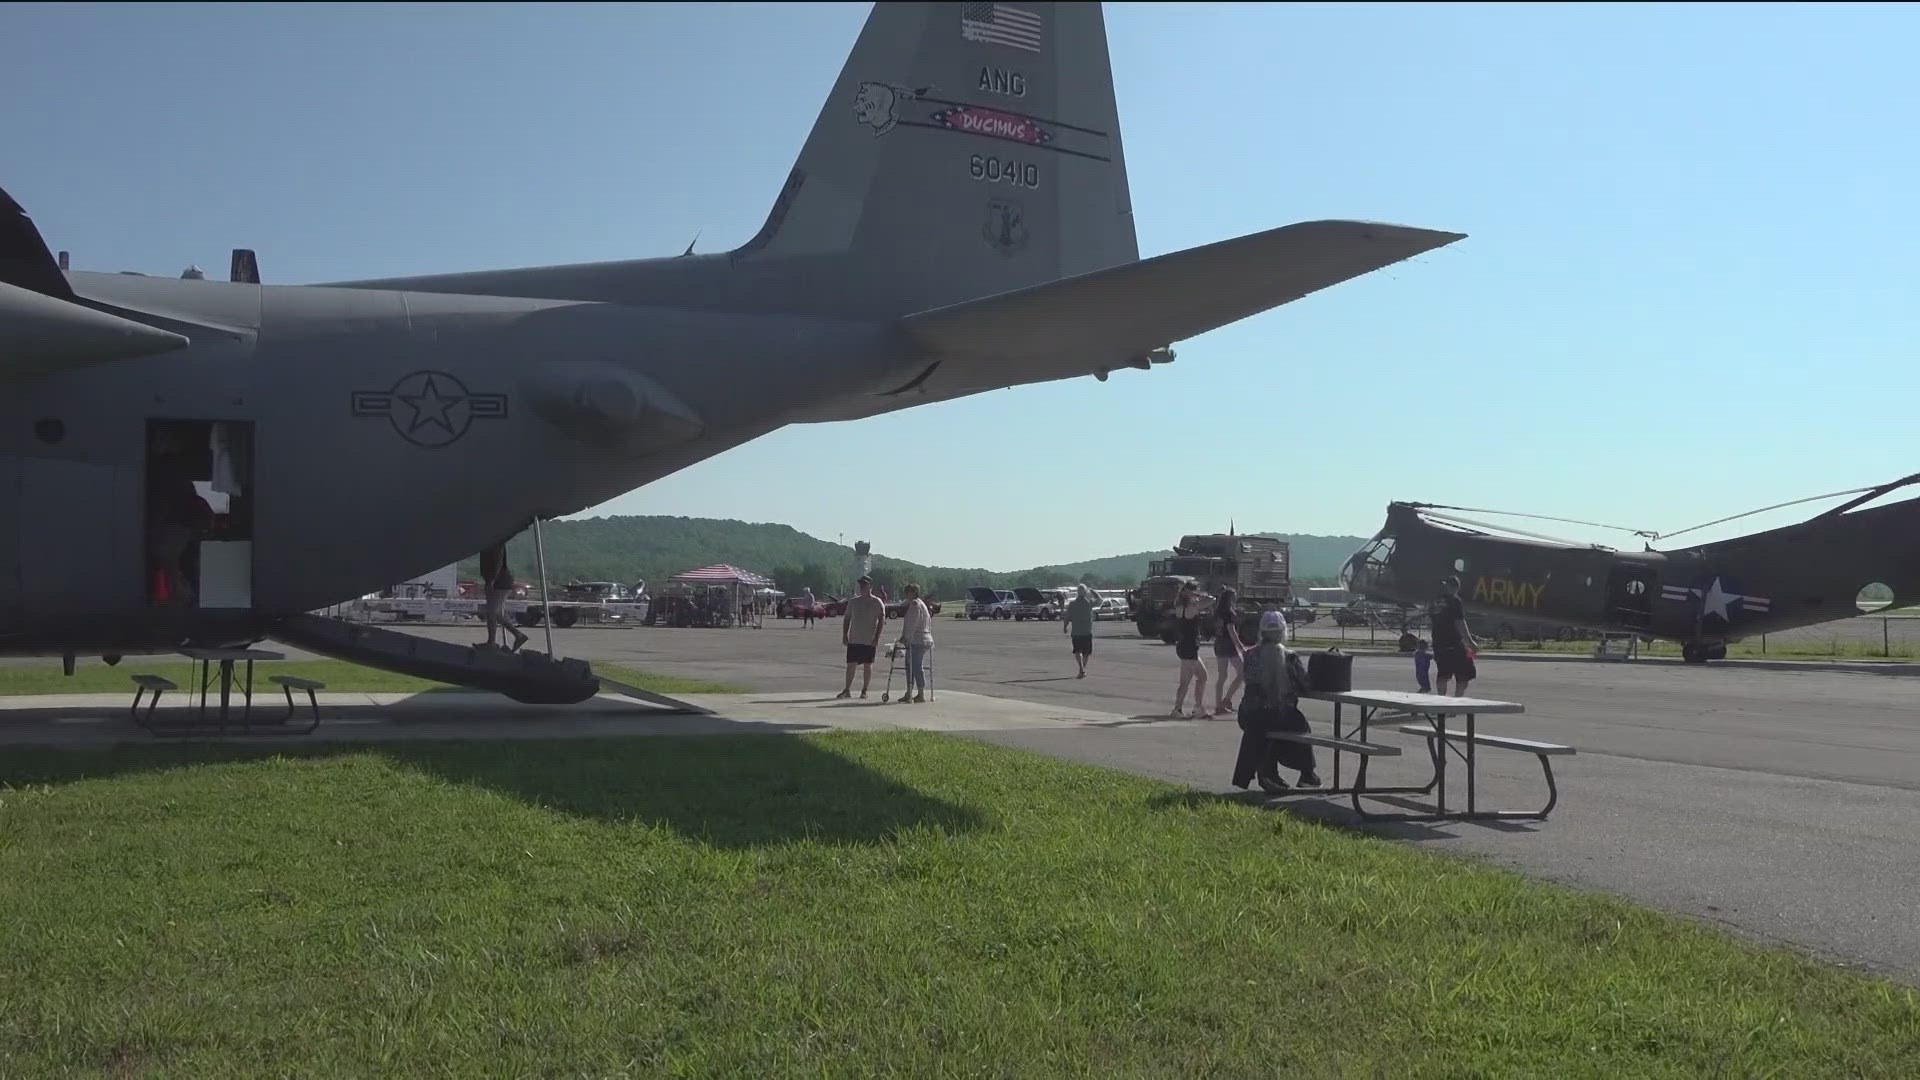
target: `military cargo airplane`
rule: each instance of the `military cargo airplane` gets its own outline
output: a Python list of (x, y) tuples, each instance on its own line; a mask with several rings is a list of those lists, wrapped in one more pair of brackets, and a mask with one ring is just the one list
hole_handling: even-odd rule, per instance
[[(304, 614), (453, 562), (542, 520), (575, 513), (786, 425), (854, 419), (1015, 385), (1156, 367), (1177, 342), (1461, 239), (1457, 233), (1338, 219), (1307, 222), (1140, 260), (1100, 4), (876, 4), (759, 232), (726, 253), (293, 286), (262, 285), (252, 251), (236, 252), (229, 282), (62, 270), (19, 205), (0, 194), (0, 654), (104, 655), (287, 638)], [(475, 684), (449, 659), (437, 676)]]
[(1692, 548), (1627, 552), (1595, 544), (1581, 545), (1457, 517), (1457, 508), (1402, 502), (1391, 503), (1384, 528), (1343, 567), (1342, 586), (1371, 599), (1422, 606), (1436, 600), (1442, 578), (1459, 577), (1461, 599), (1469, 612), (1543, 620), (1599, 631), (1679, 642), (1686, 662), (1724, 659), (1728, 642), (1861, 614), (1855, 598), (1871, 583), (1887, 586), (1900, 606), (1920, 599), (1920, 497), (1866, 509), (1865, 504), (1920, 481), (1920, 473), (1875, 487), (1836, 494), (1857, 496), (1798, 524)]

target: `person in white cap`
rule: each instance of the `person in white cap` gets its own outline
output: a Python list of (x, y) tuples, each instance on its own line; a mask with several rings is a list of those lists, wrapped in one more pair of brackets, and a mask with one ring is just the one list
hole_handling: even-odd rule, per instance
[(1308, 745), (1266, 737), (1272, 731), (1308, 732), (1308, 723), (1298, 707), (1299, 694), (1308, 688), (1303, 664), (1283, 643), (1287, 628), (1284, 618), (1277, 610), (1262, 613), (1259, 642), (1246, 656), (1246, 686), (1239, 706), (1238, 719), (1243, 735), (1232, 783), (1243, 789), (1256, 778), (1262, 790), (1275, 795), (1290, 789), (1277, 773), (1279, 765), (1299, 770), (1299, 787), (1319, 787), (1313, 749)]

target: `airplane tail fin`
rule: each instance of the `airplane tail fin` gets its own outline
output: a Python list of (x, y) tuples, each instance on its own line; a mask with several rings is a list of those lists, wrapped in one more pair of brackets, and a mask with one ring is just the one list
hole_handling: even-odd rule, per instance
[(1101, 4), (1016, 1), (1012, 3), (876, 3), (764, 227), (730, 256), (736, 276), (777, 279), (795, 309), (865, 318), (894, 318), (1136, 261), (1138, 255)]

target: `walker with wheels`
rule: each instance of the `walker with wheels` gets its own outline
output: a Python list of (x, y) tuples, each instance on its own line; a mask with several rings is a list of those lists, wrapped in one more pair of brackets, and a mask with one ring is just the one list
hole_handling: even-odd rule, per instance
[[(881, 699), (883, 704), (890, 701), (893, 676), (896, 669), (904, 669), (907, 663), (908, 649), (904, 643), (896, 642), (887, 646), (887, 655), (889, 662), (887, 683)], [(926, 664), (927, 686), (925, 692), (926, 700), (933, 701), (934, 695), (931, 689), (933, 678), (933, 662), (930, 654)]]

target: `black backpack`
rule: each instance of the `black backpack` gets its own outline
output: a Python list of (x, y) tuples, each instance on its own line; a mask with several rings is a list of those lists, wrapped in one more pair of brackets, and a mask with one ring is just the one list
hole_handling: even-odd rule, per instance
[(1315, 653), (1310, 656), (1307, 663), (1307, 684), (1314, 692), (1349, 692), (1352, 688), (1352, 656), (1339, 652), (1337, 648), (1326, 652)]

